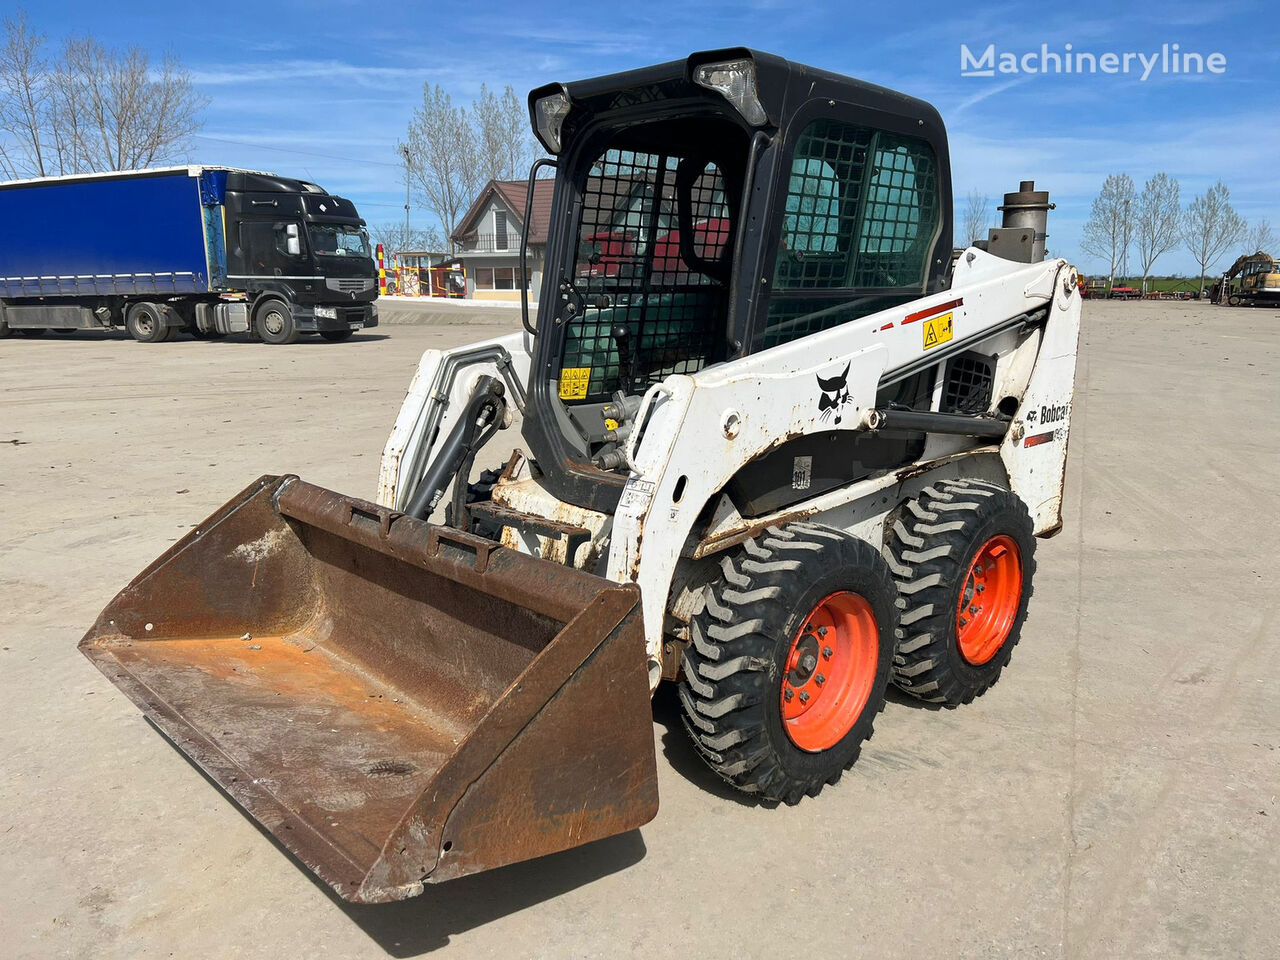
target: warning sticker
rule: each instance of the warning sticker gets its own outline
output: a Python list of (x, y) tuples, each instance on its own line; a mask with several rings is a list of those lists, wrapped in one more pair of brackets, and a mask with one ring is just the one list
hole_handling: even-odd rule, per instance
[(953, 333), (952, 329), (953, 313), (949, 312), (924, 321), (923, 330), (923, 348), (927, 350), (952, 340)]
[(582, 399), (587, 396), (591, 368), (561, 368), (558, 395), (560, 399), (569, 400)]

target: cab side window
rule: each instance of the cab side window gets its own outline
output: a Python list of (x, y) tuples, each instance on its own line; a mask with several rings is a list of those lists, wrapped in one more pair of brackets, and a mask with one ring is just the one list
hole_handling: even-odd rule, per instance
[(810, 121), (797, 139), (791, 164), (764, 338), (765, 347), (792, 340), (884, 308), (893, 302), (922, 292), (939, 223), (939, 180), (935, 153), (925, 140), (831, 119)]

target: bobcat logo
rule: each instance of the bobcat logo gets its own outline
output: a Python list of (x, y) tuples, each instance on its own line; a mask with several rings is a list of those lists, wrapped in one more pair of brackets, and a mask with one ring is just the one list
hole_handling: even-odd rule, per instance
[(820, 418), (825, 421), (834, 417), (833, 423), (839, 425), (842, 419), (841, 410), (851, 399), (847, 386), (847, 380), (851, 364), (847, 364), (842, 373), (835, 377), (828, 378), (816, 377), (821, 393), (818, 399), (818, 407)]

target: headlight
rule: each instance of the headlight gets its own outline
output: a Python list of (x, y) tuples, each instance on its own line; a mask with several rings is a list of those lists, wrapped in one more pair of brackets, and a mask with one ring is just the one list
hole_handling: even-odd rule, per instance
[(319, 318), (336, 319), (337, 315), (337, 311), (335, 307), (318, 306), (314, 308), (314, 315)]
[(750, 58), (702, 65), (696, 68), (693, 79), (696, 84), (721, 93), (738, 111), (748, 123), (754, 126), (760, 126), (767, 122), (768, 117), (759, 99), (756, 79), (755, 64)]
[(564, 121), (571, 108), (570, 100), (564, 92), (558, 92), (538, 99), (535, 103), (535, 115), (537, 134), (550, 153), (558, 155), (562, 147), (561, 134)]

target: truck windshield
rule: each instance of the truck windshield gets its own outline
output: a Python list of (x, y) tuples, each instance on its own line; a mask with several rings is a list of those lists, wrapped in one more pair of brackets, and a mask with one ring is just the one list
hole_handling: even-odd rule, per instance
[(369, 237), (363, 228), (354, 225), (342, 224), (312, 223), (309, 228), (312, 245), (316, 254), (322, 256), (354, 257), (367, 258), (371, 257)]

